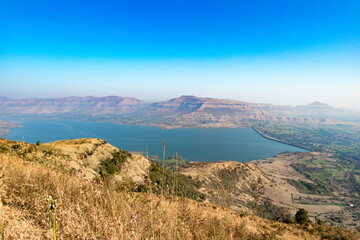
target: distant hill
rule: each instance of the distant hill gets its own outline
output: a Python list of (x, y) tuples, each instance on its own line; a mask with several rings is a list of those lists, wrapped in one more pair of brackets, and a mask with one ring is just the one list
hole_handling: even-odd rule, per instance
[(134, 98), (113, 96), (101, 97), (77, 97), (55, 98), (48, 98), (44, 99), (38, 98), (30, 98), (26, 99), (14, 98), (8, 98), (4, 97), (0, 98), (0, 109), (1, 115), (5, 115), (8, 117), (19, 117), (40, 116), (44, 117), (49, 116), (66, 116), (70, 117), (81, 116), (103, 115), (108, 114), (126, 114), (137, 110), (143, 107), (144, 103), (141, 101)]
[(291, 106), (286, 106), (267, 104), (249, 104), (256, 109), (267, 112), (274, 115), (280, 116), (303, 117), (318, 118), (329, 119), (333, 119), (345, 121), (355, 121), (360, 122), (360, 112), (350, 110), (342, 108), (336, 108), (324, 103), (320, 102), (314, 102), (307, 105), (301, 105), (293, 107)]

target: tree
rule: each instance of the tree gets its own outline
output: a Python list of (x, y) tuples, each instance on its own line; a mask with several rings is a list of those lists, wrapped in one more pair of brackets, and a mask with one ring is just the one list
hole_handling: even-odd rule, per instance
[(301, 208), (296, 212), (295, 217), (296, 222), (302, 225), (308, 224), (310, 222), (309, 218), (308, 213), (305, 209)]

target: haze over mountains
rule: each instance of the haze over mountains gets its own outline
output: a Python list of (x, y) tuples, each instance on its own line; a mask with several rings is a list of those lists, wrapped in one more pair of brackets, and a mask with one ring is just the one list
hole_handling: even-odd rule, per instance
[(2, 113), (10, 114), (10, 116), (35, 115), (48, 115), (56, 113), (60, 114), (65, 113), (92, 114), (102, 114), (115, 113), (119, 114), (132, 112), (140, 108), (144, 105), (144, 102), (133, 98), (110, 96), (106, 97), (76, 97), (54, 98), (33, 98), (23, 99), (0, 97), (0, 108)]
[(305, 117), (318, 118), (325, 118), (336, 119), (346, 121), (360, 121), (360, 112), (347, 109), (343, 108), (336, 108), (324, 103), (320, 102), (314, 102), (307, 105), (301, 105), (293, 107), (291, 106), (286, 106), (267, 104), (249, 104), (253, 107), (259, 110), (265, 111), (271, 114), (283, 116)]
[(307, 105), (294, 107), (288, 106), (280, 106), (268, 104), (255, 104), (226, 99), (222, 99), (204, 98), (192, 96), (183, 96), (166, 101), (151, 103), (145, 102), (134, 98), (114, 96), (100, 97), (89, 97), (46, 98), (48, 99), (33, 98), (24, 99), (0, 97), (0, 117), (5, 118), (46, 118), (82, 120), (111, 121), (123, 124), (143, 124), (167, 127), (238, 127), (251, 126), (252, 122), (256, 121), (279, 120), (302, 122), (319, 122), (321, 117), (321, 122), (329, 122), (328, 118), (343, 121), (360, 121), (360, 113), (343, 109), (331, 107), (329, 105), (317, 102)]

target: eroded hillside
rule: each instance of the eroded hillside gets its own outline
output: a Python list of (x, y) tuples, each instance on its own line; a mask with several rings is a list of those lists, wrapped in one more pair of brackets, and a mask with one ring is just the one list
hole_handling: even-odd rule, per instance
[(256, 201), (258, 205), (256, 215), (272, 219), (280, 219), (284, 220), (294, 215), (299, 208), (303, 208), (308, 211), (313, 221), (321, 221), (330, 224), (359, 230), (359, 195), (356, 189), (356, 176), (347, 169), (341, 167), (341, 162), (328, 153), (308, 152), (310, 153), (284, 153), (268, 159), (253, 161), (247, 164), (231, 161), (225, 162), (191, 163), (178, 170), (183, 174), (197, 180), (203, 184), (199, 190), (206, 196), (206, 201), (250, 214), (254, 212)]

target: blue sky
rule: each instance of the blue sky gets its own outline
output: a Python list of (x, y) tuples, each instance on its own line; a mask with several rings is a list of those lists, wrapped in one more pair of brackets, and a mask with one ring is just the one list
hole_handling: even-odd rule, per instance
[(360, 107), (360, 97), (358, 93), (360, 88), (360, 1), (321, 1), (317, 0), (309, 1), (238, 1), (101, 1), (0, 1), (0, 96), (19, 97), (40, 97), (85, 96), (103, 96), (108, 95), (131, 96), (144, 100), (154, 101), (172, 98), (183, 94), (223, 98), (230, 98), (246, 101), (296, 105), (318, 100), (337, 106)]

